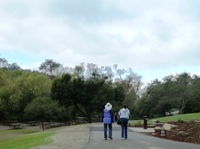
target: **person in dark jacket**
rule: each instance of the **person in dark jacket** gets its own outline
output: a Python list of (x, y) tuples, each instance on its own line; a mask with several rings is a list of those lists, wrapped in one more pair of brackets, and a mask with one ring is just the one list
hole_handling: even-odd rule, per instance
[(117, 113), (115, 113), (114, 116), (114, 122), (118, 123), (117, 122), (119, 117)]
[(104, 109), (102, 114), (102, 118), (101, 122), (105, 123), (104, 124), (104, 139), (107, 140), (107, 126), (109, 129), (109, 138), (112, 139), (113, 139), (112, 136), (112, 123), (114, 123), (113, 114), (112, 110), (111, 112), (112, 106), (110, 103), (108, 103), (105, 105), (105, 109)]

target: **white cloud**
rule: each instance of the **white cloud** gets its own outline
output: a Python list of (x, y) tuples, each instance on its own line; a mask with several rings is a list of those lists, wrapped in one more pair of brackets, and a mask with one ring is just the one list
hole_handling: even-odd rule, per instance
[[(151, 1), (145, 0), (140, 1), (134, 0), (129, 0), (125, 2), (122, 0), (99, 1), (91, 0), (86, 1), (52, 0), (41, 1), (37, 0), (33, 1), (19, 0), (18, 1), (10, 0), (6, 1), (0, 0), (0, 52), (5, 51), (14, 51), (26, 53), (33, 57), (42, 57), (48, 59), (53, 59), (61, 63), (66, 66), (72, 66), (77, 65), (82, 62), (89, 63), (95, 63), (98, 65), (110, 65), (117, 64), (122, 67), (131, 67), (139, 71), (148, 70), (160, 70), (174, 68), (168, 73), (173, 73), (175, 69), (182, 68), (178, 70), (182, 72), (184, 66), (197, 67), (200, 62), (199, 55), (200, 24), (199, 5), (198, 1), (175, 0), (155, 0)], [(32, 64), (31, 68), (39, 65)], [(189, 67), (184, 71), (190, 71)], [(25, 68), (29, 66), (24, 64)], [(35, 62), (40, 63), (37, 59)]]

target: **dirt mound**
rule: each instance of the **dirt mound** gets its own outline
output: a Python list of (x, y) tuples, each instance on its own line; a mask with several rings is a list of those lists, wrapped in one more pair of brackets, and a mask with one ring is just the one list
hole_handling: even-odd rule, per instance
[(160, 136), (160, 131), (156, 131), (155, 133), (146, 133), (149, 135), (161, 138), (177, 141), (183, 142), (187, 142), (191, 143), (200, 144), (200, 121), (183, 121), (181, 122), (169, 122), (169, 124), (172, 124), (177, 126), (170, 131), (166, 131), (166, 136)]

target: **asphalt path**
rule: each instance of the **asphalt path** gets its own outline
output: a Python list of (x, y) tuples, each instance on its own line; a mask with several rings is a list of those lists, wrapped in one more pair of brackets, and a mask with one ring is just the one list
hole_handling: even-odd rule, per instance
[(160, 138), (158, 138), (146, 135), (141, 133), (135, 132), (133, 130), (129, 129), (128, 132), (128, 139), (124, 140), (121, 139), (121, 128), (119, 125), (115, 124), (113, 124), (113, 140), (107, 139), (109, 140), (104, 140), (103, 125), (104, 124), (98, 123), (97, 124), (93, 124), (90, 128), (90, 137), (88, 143), (81, 149), (200, 149), (200, 145), (193, 144), (180, 142), (173, 141)]

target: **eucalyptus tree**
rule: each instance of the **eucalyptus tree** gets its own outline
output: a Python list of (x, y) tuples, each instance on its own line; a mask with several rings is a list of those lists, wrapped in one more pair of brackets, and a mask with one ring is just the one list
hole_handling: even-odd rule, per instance
[(133, 71), (134, 70), (130, 68), (129, 70), (122, 69), (118, 69), (118, 65), (116, 63), (114, 66), (114, 70), (115, 70), (117, 75), (115, 77), (115, 82), (119, 82), (123, 86), (125, 93), (125, 98), (124, 103), (126, 103), (131, 110), (134, 111), (135, 102), (140, 98), (141, 94), (141, 88), (143, 84), (141, 80), (142, 76), (139, 75)]
[(16, 62), (11, 64), (9, 64), (7, 60), (4, 58), (0, 58), (0, 68), (8, 68), (8, 70), (13, 70), (11, 71), (16, 70), (21, 70), (21, 68)]
[(114, 75), (114, 73), (111, 67), (109, 66), (100, 66), (100, 68), (97, 64), (89, 63), (87, 64), (83, 63), (79, 63), (81, 64), (77, 65), (73, 68), (65, 67), (66, 68), (66, 72), (72, 75), (72, 77), (84, 77), (85, 79), (89, 78), (93, 76), (93, 74), (106, 77), (106, 81), (113, 81)]
[(56, 75), (57, 72), (59, 68), (61, 68), (62, 65), (60, 63), (53, 61), (55, 60), (50, 59), (46, 59), (45, 62), (42, 63), (39, 68), (40, 71), (49, 75)]
[[(79, 74), (80, 74), (86, 78), (89, 78), (94, 74), (107, 77), (106, 78), (106, 81), (110, 81), (114, 83), (118, 83), (122, 84), (123, 87), (126, 95), (127, 97), (125, 98), (129, 101), (127, 102), (132, 102), (137, 99), (138, 99), (141, 94), (141, 87), (143, 84), (141, 80), (142, 77), (136, 73), (130, 68), (129, 70), (121, 69), (117, 69), (118, 65), (116, 63), (113, 67), (113, 69), (109, 66), (104, 66), (98, 67), (98, 65), (92, 63), (88, 63), (85, 68), (84, 62), (83, 64), (82, 62), (79, 66), (75, 68), (75, 72), (79, 72)], [(77, 70), (77, 68), (80, 70), (78, 71)]]
[(15, 70), (22, 70), (20, 66), (16, 63), (13, 63), (8, 65), (8, 70), (14, 71)]
[[(106, 77), (106, 80), (104, 81), (111, 82), (113, 83), (111, 84), (121, 84), (122, 87), (123, 85), (123, 90), (125, 94), (125, 98), (123, 98), (124, 100), (120, 102), (126, 103), (130, 109), (134, 109), (134, 104), (137, 99), (141, 96), (141, 87), (143, 84), (141, 80), (141, 76), (134, 72), (131, 68), (128, 70), (122, 69), (118, 69), (116, 63), (112, 69), (110, 66), (103, 66), (99, 67), (98, 65), (92, 63), (88, 63), (85, 68), (85, 66), (84, 63), (82, 63), (77, 67), (75, 69), (75, 73), (79, 72), (79, 75), (84, 76), (85, 79), (89, 78), (94, 74)], [(78, 72), (77, 69), (77, 68), (78, 68)]]
[(7, 60), (4, 58), (0, 58), (0, 68), (7, 68), (9, 64)]

